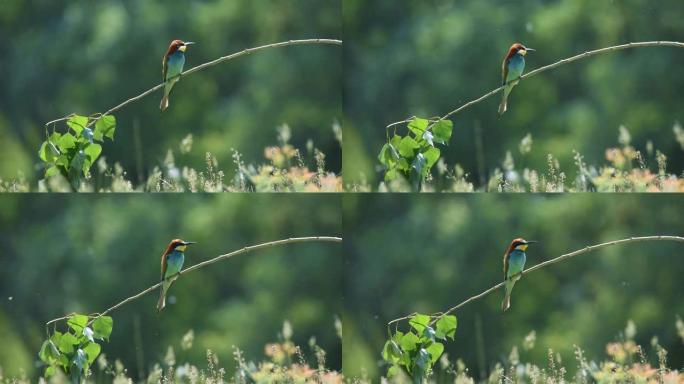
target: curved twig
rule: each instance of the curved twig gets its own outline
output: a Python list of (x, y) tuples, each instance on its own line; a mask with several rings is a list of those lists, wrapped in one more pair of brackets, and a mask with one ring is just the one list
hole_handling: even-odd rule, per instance
[[(684, 237), (676, 236), (669, 236), (649, 236), (635, 237), (607, 242), (589, 246), (557, 257), (535, 265), (528, 269), (524, 270), (522, 274), (527, 274), (536, 270), (572, 257), (598, 249), (603, 247), (633, 242), (650, 241), (673, 241), (684, 242)], [(477, 295), (471, 297), (462, 302), (435, 316), (430, 316), (433, 317), (430, 323), (431, 326), (442, 317), (454, 312), (458, 309), (471, 302), (481, 298), (493, 292), (504, 285), (506, 281), (503, 281)], [(410, 319), (413, 315), (409, 315), (392, 320), (387, 324), (388, 330), (391, 325), (401, 321)]]
[[(316, 236), (312, 237), (306, 237), (290, 238), (244, 247), (238, 250), (218, 256), (212, 259), (201, 262), (181, 271), (178, 275), (186, 274), (192, 271), (209, 265), (217, 262), (221, 260), (230, 258), (234, 256), (264, 248), (291, 243), (308, 242), (342, 242), (342, 238), (338, 237), (322, 236)], [(130, 297), (129, 297), (91, 318), (88, 323), (89, 325), (98, 318), (105, 315), (129, 302), (135, 300), (160, 287), (162, 283), (160, 282)], [(68, 319), (70, 315), (66, 315), (49, 321), (45, 324), (47, 329), (49, 325), (64, 320)]]
[[(179, 76), (183, 77), (211, 66), (217, 65), (222, 62), (253, 53), (264, 49), (307, 44), (325, 44), (342, 45), (342, 41), (334, 39), (302, 39), (298, 40), (291, 40), (245, 49), (239, 52), (217, 58), (217, 59), (201, 64), (181, 73)], [(109, 109), (98, 117), (91, 120), (86, 126), (90, 127), (103, 117), (112, 113), (120, 109), (130, 103), (141, 99), (159, 89), (163, 87), (165, 83), (161, 83), (146, 91), (137, 96), (131, 98)], [(71, 114), (62, 118), (56, 119), (46, 123), (46, 126), (62, 121), (68, 120), (73, 114)]]
[[(649, 41), (647, 42), (637, 42), (608, 47), (585, 52), (556, 62), (536, 69), (521, 76), (520, 79), (524, 79), (571, 62), (599, 54), (604, 53), (631, 48), (654, 46), (670, 46), (680, 48), (684, 48), (684, 42), (666, 41)], [(427, 130), (429, 130), (437, 123), (450, 117), (455, 114), (460, 112), (465, 109), (486, 99), (503, 90), (505, 86), (501, 86), (478, 98), (470, 101), (446, 114), (428, 126)], [(390, 127), (409, 122), (414, 118), (411, 118), (390, 124), (386, 127), (386, 132)]]

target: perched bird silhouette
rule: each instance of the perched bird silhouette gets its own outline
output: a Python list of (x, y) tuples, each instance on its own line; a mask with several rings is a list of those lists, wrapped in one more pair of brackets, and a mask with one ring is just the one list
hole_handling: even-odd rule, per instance
[(161, 284), (162, 282), (160, 297), (157, 306), (157, 311), (160, 312), (165, 307), (166, 301), (166, 295), (168, 290), (171, 285), (178, 277), (182, 269), (184, 261), (184, 252), (189, 244), (195, 244), (195, 242), (190, 242), (179, 239), (173, 239), (170, 243), (161, 258)]
[(503, 257), (503, 266), (505, 282), (505, 295), (502, 304), (502, 311), (506, 311), (510, 306), (510, 296), (513, 288), (517, 280), (521, 278), (526, 260), (526, 256), (525, 252), (529, 244), (536, 243), (536, 241), (528, 241), (522, 238), (516, 238), (511, 243), (507, 249)]
[(163, 111), (167, 109), (169, 105), (169, 96), (174, 85), (180, 78), (185, 62), (185, 52), (188, 46), (195, 43), (193, 42), (184, 42), (181, 40), (173, 40), (163, 58), (162, 65), (162, 70), (164, 85), (164, 94), (160, 104), (160, 109)]
[(498, 109), (499, 117), (507, 110), (507, 99), (514, 86), (517, 85), (525, 67), (525, 62), (524, 57), (528, 51), (534, 51), (534, 49), (528, 48), (519, 43), (515, 43), (510, 48), (502, 63), (502, 86), (505, 86), (503, 93), (503, 97)]

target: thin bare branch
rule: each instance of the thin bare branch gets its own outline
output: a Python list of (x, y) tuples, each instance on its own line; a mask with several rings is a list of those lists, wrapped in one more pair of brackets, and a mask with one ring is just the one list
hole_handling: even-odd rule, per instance
[[(630, 43), (614, 46), (599, 49), (585, 52), (536, 69), (524, 75), (519, 79), (525, 79), (545, 71), (585, 58), (600, 54), (631, 48), (655, 46), (667, 46), (679, 48), (684, 48), (684, 42), (664, 41), (650, 41), (646, 42), (640, 42)], [(503, 90), (505, 86), (501, 86), (478, 98), (470, 101), (446, 114), (428, 126), (427, 130), (430, 130), (435, 124), (452, 116), (475, 104), (479, 103)], [(408, 119), (400, 122), (393, 123), (387, 126), (386, 130), (395, 125), (409, 122), (413, 119)]]
[[(246, 49), (239, 52), (217, 58), (217, 59), (201, 64), (181, 73), (180, 77), (184, 77), (201, 70), (218, 64), (230, 60), (243, 56), (251, 54), (255, 52), (271, 48), (275, 48), (295, 45), (312, 44), (323, 44), (342, 45), (342, 41), (334, 39), (302, 39), (300, 40), (292, 40), (265, 45)], [(103, 117), (112, 113), (135, 101), (139, 100), (163, 87), (165, 83), (161, 83), (150, 89), (111, 108), (96, 118), (91, 120), (87, 126), (90, 127)], [(71, 114), (65, 117), (53, 120), (47, 123), (46, 126), (57, 122), (66, 120), (74, 114)]]
[[(198, 263), (182, 271), (179, 275), (184, 275), (197, 269), (205, 267), (216, 262), (236, 256), (245, 253), (265, 248), (292, 243), (309, 242), (342, 242), (342, 238), (338, 237), (322, 236), (315, 236), (313, 237), (307, 237), (289, 238), (245, 247), (235, 251), (215, 257), (215, 258)], [(157, 289), (161, 286), (161, 282), (144, 290), (137, 294), (127, 298), (104, 311), (91, 318), (88, 324), (92, 324), (93, 321), (102, 316), (106, 315), (112, 311)], [(46, 324), (46, 329), (50, 324), (65, 320), (70, 316), (69, 315), (50, 320)]]
[[(624, 239), (601, 243), (596, 245), (592, 245), (557, 257), (538, 264), (524, 271), (525, 275), (549, 265), (554, 264), (567, 259), (604, 247), (621, 244), (634, 242), (653, 241), (671, 241), (684, 242), (684, 237), (676, 236), (643, 236), (641, 237), (632, 237)], [(458, 304), (450, 308), (437, 316), (434, 316), (429, 325), (433, 325), (440, 318), (453, 312), (469, 303), (484, 297), (502, 287), (506, 283), (503, 281), (477, 295), (473, 296)], [(393, 324), (401, 321), (410, 319), (413, 315), (409, 315), (392, 320), (388, 323), (388, 327)]]

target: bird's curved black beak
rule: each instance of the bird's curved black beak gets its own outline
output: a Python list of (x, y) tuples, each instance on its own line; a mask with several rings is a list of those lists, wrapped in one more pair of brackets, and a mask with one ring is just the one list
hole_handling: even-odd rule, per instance
[(187, 45), (185, 46), (195, 44), (195, 42), (185, 42), (184, 45)]
[(529, 244), (538, 243), (538, 241), (529, 240), (531, 241), (526, 241), (526, 244)]
[(527, 47), (524, 49), (527, 51), (535, 51), (537, 50)]
[(190, 241), (186, 241), (182, 243), (184, 244), (182, 245), (186, 245), (197, 244), (197, 242)]

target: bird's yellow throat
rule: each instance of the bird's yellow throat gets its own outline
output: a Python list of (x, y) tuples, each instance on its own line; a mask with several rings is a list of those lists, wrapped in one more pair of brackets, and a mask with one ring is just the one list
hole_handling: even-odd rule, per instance
[(175, 250), (176, 250), (180, 252), (184, 252), (186, 250), (187, 246), (188, 245), (180, 245), (175, 248)]

